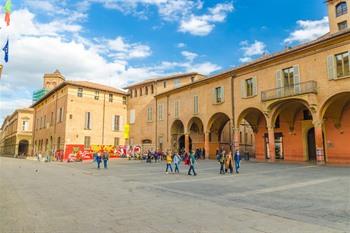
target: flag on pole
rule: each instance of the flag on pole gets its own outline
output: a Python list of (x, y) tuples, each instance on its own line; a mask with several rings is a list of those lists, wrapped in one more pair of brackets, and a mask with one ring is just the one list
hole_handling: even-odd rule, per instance
[(4, 7), (5, 15), (5, 21), (7, 26), (11, 25), (10, 24), (10, 15), (12, 7), (12, 3), (11, 0), (7, 0)]
[(11, 0), (7, 0), (4, 7), (4, 11), (7, 12), (11, 12), (12, 7), (12, 3)]
[(11, 13), (7, 12), (5, 14), (5, 21), (7, 26), (11, 25), (10, 24), (10, 14)]
[(8, 55), (10, 54), (8, 54), (9, 50), (9, 39), (7, 39), (7, 41), (3, 49), (3, 50), (5, 53), (4, 59), (6, 63), (7, 63), (9, 59)]

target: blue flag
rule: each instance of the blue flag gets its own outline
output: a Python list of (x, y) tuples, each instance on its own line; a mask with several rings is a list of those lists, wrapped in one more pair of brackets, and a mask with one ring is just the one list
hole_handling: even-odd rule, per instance
[(6, 44), (3, 49), (3, 50), (5, 53), (4, 59), (6, 63), (8, 62), (8, 58), (9, 46), (9, 40), (8, 38)]

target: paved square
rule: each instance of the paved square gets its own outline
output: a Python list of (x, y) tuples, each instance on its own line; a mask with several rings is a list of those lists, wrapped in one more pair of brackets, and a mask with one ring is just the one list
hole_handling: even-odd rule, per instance
[(34, 161), (0, 158), (0, 232), (92, 232), (179, 232), (183, 233), (192, 232), (336, 232), (350, 232), (350, 168), (334, 167), (322, 167), (310, 165), (273, 164), (243, 162), (241, 174), (232, 176), (228, 175), (219, 175), (219, 165), (214, 161), (200, 161), (198, 165), (199, 176), (195, 177), (187, 177), (184, 165), (180, 175), (164, 174), (165, 164), (146, 164), (140, 161), (112, 160), (108, 170), (97, 170), (92, 163), (42, 163)]

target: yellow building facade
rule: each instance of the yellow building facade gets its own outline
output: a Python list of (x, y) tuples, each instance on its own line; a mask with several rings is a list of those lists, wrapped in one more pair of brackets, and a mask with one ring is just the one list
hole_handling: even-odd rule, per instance
[(1, 128), (0, 141), (0, 154), (6, 156), (27, 156), (31, 154), (32, 150), (32, 140), (33, 118), (33, 109), (29, 108), (22, 109), (18, 109), (11, 115), (6, 117), (3, 123)]
[(127, 116), (126, 93), (120, 90), (110, 87), (94, 83), (83, 81), (64, 81), (53, 89), (39, 101), (33, 104), (34, 112), (34, 128), (33, 132), (34, 154), (47, 154), (51, 155), (59, 153), (62, 157), (67, 150), (67, 146), (89, 150), (94, 145), (100, 145), (117, 146), (125, 144), (124, 131), (125, 120)]

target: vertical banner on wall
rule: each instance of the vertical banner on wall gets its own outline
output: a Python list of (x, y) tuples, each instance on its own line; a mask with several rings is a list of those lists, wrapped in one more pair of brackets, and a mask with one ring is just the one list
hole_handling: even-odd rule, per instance
[(125, 125), (124, 126), (124, 139), (129, 139), (129, 136), (130, 126), (131, 125), (127, 124)]

